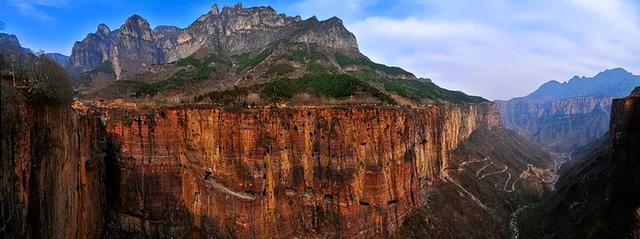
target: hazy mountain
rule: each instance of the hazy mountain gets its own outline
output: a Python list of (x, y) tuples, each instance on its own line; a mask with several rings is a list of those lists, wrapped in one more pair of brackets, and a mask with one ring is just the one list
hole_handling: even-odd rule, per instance
[(636, 86), (640, 85), (640, 76), (632, 74), (621, 68), (616, 68), (599, 73), (593, 77), (574, 77), (567, 82), (562, 83), (551, 81), (542, 85), (539, 89), (525, 97), (515, 98), (508, 101), (497, 101), (500, 112), (506, 126), (526, 136), (534, 142), (552, 151), (570, 153), (578, 147), (598, 138), (608, 130), (611, 102), (612, 98), (628, 95)]
[(535, 91), (525, 97), (526, 99), (539, 100), (547, 100), (562, 99), (585, 96), (601, 97), (599, 96), (620, 97), (628, 95), (631, 90), (640, 84), (640, 76), (631, 73), (621, 68), (614, 68), (599, 73), (593, 77), (581, 77), (575, 76), (568, 81), (561, 83), (557, 81), (550, 81), (542, 85)]

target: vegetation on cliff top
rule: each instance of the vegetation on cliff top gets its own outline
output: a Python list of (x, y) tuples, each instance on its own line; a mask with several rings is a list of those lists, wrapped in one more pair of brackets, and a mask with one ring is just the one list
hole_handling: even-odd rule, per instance
[(73, 91), (69, 77), (65, 69), (53, 61), (45, 57), (39, 57), (29, 53), (27, 54), (7, 50), (0, 54), (0, 65), (3, 84), (8, 84), (17, 87), (26, 98), (31, 101), (44, 104), (69, 104), (73, 98)]

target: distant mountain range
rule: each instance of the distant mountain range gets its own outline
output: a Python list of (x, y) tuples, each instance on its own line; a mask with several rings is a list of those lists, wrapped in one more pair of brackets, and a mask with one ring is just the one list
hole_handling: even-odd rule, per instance
[(542, 85), (535, 91), (523, 98), (535, 100), (549, 100), (564, 99), (576, 97), (590, 96), (595, 97), (623, 97), (629, 94), (632, 89), (640, 84), (640, 76), (631, 73), (621, 68), (614, 68), (599, 73), (593, 77), (581, 77), (575, 76), (567, 82), (550, 81)]
[(567, 82), (548, 81), (532, 93), (524, 97), (515, 98), (508, 101), (497, 101), (500, 112), (506, 126), (524, 135), (534, 142), (552, 151), (564, 153), (568, 153), (598, 138), (608, 130), (611, 100), (617, 97), (623, 97), (629, 94), (636, 86), (640, 85), (640, 77), (620, 68), (602, 71), (593, 77), (574, 77)]

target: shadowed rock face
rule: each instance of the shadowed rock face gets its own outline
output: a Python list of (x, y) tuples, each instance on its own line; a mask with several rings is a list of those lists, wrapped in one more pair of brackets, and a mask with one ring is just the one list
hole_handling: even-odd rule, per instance
[(502, 128), (493, 129), (477, 129), (452, 152), (450, 165), (441, 175), (443, 181), (432, 188), (426, 188), (424, 193), (428, 199), (426, 204), (419, 207), (407, 217), (399, 231), (399, 238), (510, 238), (517, 237), (519, 228), (518, 224), (512, 224), (512, 219), (523, 208), (536, 201), (548, 192), (556, 177), (553, 171), (553, 161), (551, 156), (513, 131)]
[(2, 156), (0, 166), (0, 234), (6, 238), (100, 238), (105, 220), (105, 188), (104, 179), (105, 173), (103, 165), (105, 146), (104, 135), (95, 115), (80, 109), (75, 110), (70, 107), (46, 106), (30, 106), (21, 102), (20, 97), (9, 87), (2, 84)]
[(640, 150), (637, 146), (640, 142), (640, 96), (631, 96), (614, 100), (612, 106), (611, 121), (609, 133), (600, 140), (580, 149), (578, 153), (574, 154), (573, 161), (563, 168), (561, 176), (556, 186), (557, 191), (525, 215), (522, 220), (527, 224), (527, 234), (534, 238), (543, 235), (550, 238), (564, 237), (573, 238), (638, 238), (640, 234)]
[(574, 77), (570, 81), (562, 83), (552, 81), (542, 85), (539, 89), (525, 97), (515, 98), (508, 101), (497, 101), (498, 107), (506, 127), (514, 130), (547, 149), (551, 151), (562, 153), (571, 153), (576, 149), (602, 136), (608, 129), (610, 115), (611, 101), (613, 97), (622, 97), (628, 95), (634, 87), (640, 85), (640, 76), (634, 75), (620, 68), (603, 71), (592, 78), (582, 77)]
[(323, 21), (319, 21), (315, 18), (303, 20), (298, 17), (289, 17), (278, 13), (270, 7), (262, 7), (242, 8), (241, 4), (233, 7), (224, 7), (221, 13), (215, 4), (211, 11), (199, 18), (186, 28), (182, 29), (176, 27), (164, 26), (151, 30), (147, 21), (136, 15), (129, 18), (118, 30), (112, 31), (103, 24), (99, 25), (98, 30), (74, 45), (70, 61), (77, 70), (86, 71), (92, 69), (108, 59), (113, 64), (115, 72), (118, 77), (140, 73), (152, 64), (159, 64), (176, 61), (198, 52), (209, 54), (235, 55), (255, 50), (264, 49), (267, 45), (280, 40), (288, 40), (292, 42), (313, 43), (325, 47), (350, 51), (357, 51), (357, 43), (354, 35), (347, 30), (339, 19), (333, 18)]

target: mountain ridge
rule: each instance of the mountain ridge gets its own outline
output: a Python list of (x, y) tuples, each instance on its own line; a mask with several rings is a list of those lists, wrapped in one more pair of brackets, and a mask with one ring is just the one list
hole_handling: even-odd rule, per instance
[[(200, 51), (216, 54), (232, 55), (262, 49), (274, 41), (288, 39), (294, 42), (316, 43), (322, 46), (351, 51), (358, 49), (354, 35), (344, 28), (341, 20), (334, 17), (320, 22), (314, 16), (303, 21), (299, 16), (291, 17), (277, 13), (272, 7), (259, 7), (243, 8), (240, 3), (232, 7), (223, 7), (221, 12), (215, 3), (211, 10), (197, 19), (185, 28), (181, 28), (173, 26), (157, 26), (152, 31), (147, 20), (138, 15), (131, 15), (119, 29), (111, 31), (105, 24), (99, 24), (95, 33), (90, 33), (83, 40), (75, 42), (70, 59), (72, 65), (80, 71), (87, 71), (108, 60), (114, 65), (114, 70), (118, 78), (122, 75), (129, 75), (144, 72), (143, 67), (153, 64), (160, 64), (177, 61)], [(132, 46), (131, 42), (141, 42)]]
[(622, 97), (626, 96), (634, 86), (640, 85), (640, 76), (627, 71), (622, 68), (613, 68), (600, 72), (593, 77), (577, 76), (573, 76), (569, 81), (559, 82), (554, 80), (546, 82), (533, 92), (524, 97), (530, 99), (543, 101), (548, 100), (562, 99), (585, 96), (599, 96)]

